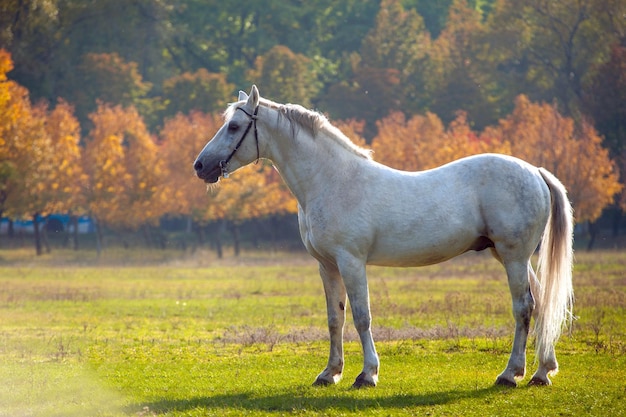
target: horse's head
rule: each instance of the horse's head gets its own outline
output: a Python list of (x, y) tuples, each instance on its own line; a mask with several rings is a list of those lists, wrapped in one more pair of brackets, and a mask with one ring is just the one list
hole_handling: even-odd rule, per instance
[(211, 140), (207, 143), (194, 162), (194, 168), (198, 177), (208, 183), (216, 183), (220, 177), (227, 177), (229, 173), (233, 172), (259, 158), (258, 137), (256, 121), (259, 103), (259, 93), (257, 87), (253, 85), (249, 96), (240, 90), (239, 101), (233, 104), (227, 115), (225, 123)]

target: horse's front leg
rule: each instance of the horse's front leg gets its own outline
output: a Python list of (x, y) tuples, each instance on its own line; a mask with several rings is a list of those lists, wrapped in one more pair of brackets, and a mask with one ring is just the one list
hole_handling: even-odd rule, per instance
[(314, 385), (328, 385), (337, 383), (341, 378), (344, 364), (343, 343), (343, 331), (345, 320), (346, 290), (336, 265), (330, 264), (324, 264), (320, 262), (319, 268), (325, 292), (327, 305), (328, 325), (330, 336), (330, 352), (327, 366), (316, 378)]
[(352, 312), (355, 327), (359, 335), (362, 346), (364, 357), (364, 364), (362, 372), (358, 375), (353, 385), (354, 388), (369, 387), (376, 386), (378, 380), (379, 360), (375, 347), (371, 331), (371, 320), (368, 285), (367, 281), (365, 263), (356, 258), (348, 258), (338, 262), (340, 272), (347, 290)]

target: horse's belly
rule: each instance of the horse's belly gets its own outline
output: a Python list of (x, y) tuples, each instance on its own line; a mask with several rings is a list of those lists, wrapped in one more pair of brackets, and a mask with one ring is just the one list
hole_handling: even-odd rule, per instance
[[(373, 246), (368, 256), (367, 264), (371, 265), (404, 267), (421, 266), (429, 265), (439, 263), (448, 260), (461, 254), (469, 250), (476, 236), (466, 238), (444, 239), (445, 240), (430, 244), (422, 242), (404, 242), (401, 244), (382, 241)], [(415, 237), (416, 241), (420, 238)]]

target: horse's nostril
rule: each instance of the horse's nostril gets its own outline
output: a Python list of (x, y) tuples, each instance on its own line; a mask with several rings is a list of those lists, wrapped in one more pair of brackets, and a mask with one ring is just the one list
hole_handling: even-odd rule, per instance
[(201, 161), (197, 160), (194, 164), (194, 169), (198, 172), (202, 170), (203, 169), (203, 165)]

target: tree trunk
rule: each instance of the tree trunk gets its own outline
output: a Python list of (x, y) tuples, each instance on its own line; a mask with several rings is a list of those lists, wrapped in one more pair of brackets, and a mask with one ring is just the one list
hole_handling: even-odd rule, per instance
[(240, 254), (240, 229), (238, 224), (237, 223), (233, 223), (231, 228), (233, 237), (234, 255), (237, 258)]
[(214, 236), (214, 240), (216, 248), (216, 252), (219, 259), (223, 259), (223, 251), (222, 240), (221, 238), (226, 225), (226, 223), (223, 219), (218, 222), (216, 234), (215, 232)]
[(96, 246), (97, 256), (100, 257), (102, 250), (102, 231), (101, 227), (100, 222), (98, 219), (94, 218), (93, 220), (95, 224), (96, 234)]
[(42, 246), (40, 232), (39, 228), (38, 213), (33, 214), (33, 224), (34, 240), (36, 252), (37, 257), (38, 256), (42, 255)]
[(196, 226), (194, 229), (196, 233), (197, 237), (198, 246), (204, 246), (206, 240), (205, 235), (204, 226), (200, 224), (196, 224)]
[(51, 249), (48, 237), (47, 228), (47, 220), (42, 224), (41, 237), (43, 248), (45, 248), (45, 253), (50, 253)]
[(622, 212), (618, 207), (614, 212), (612, 222), (612, 236), (615, 238), (619, 236), (620, 232), (620, 226), (622, 216)]
[(153, 240), (152, 233), (148, 224), (145, 224), (141, 226), (142, 232), (146, 246), (150, 249), (153, 245)]
[(278, 249), (278, 241), (277, 232), (279, 229), (279, 220), (276, 216), (272, 216), (271, 221), (271, 226), (270, 230), (271, 236), (271, 243), (272, 251), (276, 252)]
[(9, 239), (13, 239), (15, 236), (15, 234), (14, 223), (12, 219), (9, 219), (8, 225), (7, 236)]
[(590, 239), (587, 246), (587, 251), (591, 251), (595, 242), (595, 241), (597, 234), (597, 229), (595, 225), (595, 223), (589, 222), (588, 227)]
[(78, 230), (78, 216), (74, 215), (70, 215), (70, 224), (71, 222), (73, 228), (72, 235), (73, 246), (73, 250), (77, 251), (79, 249)]

